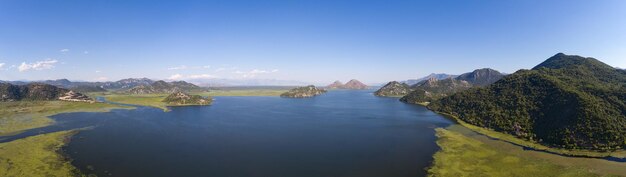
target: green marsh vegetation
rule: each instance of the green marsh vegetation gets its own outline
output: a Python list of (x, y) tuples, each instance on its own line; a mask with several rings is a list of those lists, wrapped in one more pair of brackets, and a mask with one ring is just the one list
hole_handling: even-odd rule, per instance
[(534, 141), (519, 138), (513, 135), (496, 131), (491, 129), (477, 126), (468, 123), (454, 116), (448, 114), (442, 113), (438, 113), (445, 115), (450, 118), (454, 119), (458, 124), (470, 130), (488, 137), (497, 139), (503, 141), (530, 148), (549, 152), (559, 154), (572, 156), (591, 157), (609, 157), (626, 158), (626, 150), (602, 151), (589, 150), (579, 149), (569, 149), (550, 147), (544, 145)]
[(52, 124), (54, 121), (48, 117), (56, 114), (70, 112), (106, 112), (112, 109), (130, 109), (131, 107), (122, 106), (118, 105), (103, 103), (68, 102), (64, 101), (16, 101), (14, 102), (0, 102), (0, 135), (8, 135), (18, 133), (24, 130), (46, 126)]
[(460, 125), (454, 125), (447, 128), (440, 128), (436, 129), (436, 134), (438, 138), (437, 143), (442, 149), (433, 156), (434, 160), (432, 166), (428, 171), (430, 176), (444, 177), (473, 176), (565, 176), (569, 177), (584, 176), (617, 176), (626, 174), (626, 164), (618, 162), (614, 162), (601, 159), (568, 157), (542, 152), (525, 150), (521, 147), (505, 142), (491, 139), (483, 135), (474, 132)]
[(0, 143), (0, 176), (9, 177), (23, 177), (46, 176), (54, 176), (58, 177), (67, 176), (81, 176), (77, 169), (71, 165), (69, 161), (58, 152), (65, 143), (66, 139), (75, 132), (70, 130), (44, 134), (21, 139), (4, 143)]
[[(147, 106), (158, 108), (168, 112), (168, 106), (177, 106), (175, 105), (169, 105), (162, 101), (170, 94), (125, 94), (113, 92), (108, 92), (106, 93), (97, 93), (90, 96), (98, 97), (99, 96), (104, 97), (107, 101), (127, 104)], [(278, 96), (288, 90), (287, 89), (277, 88), (253, 88), (249, 89), (243, 88), (234, 88), (230, 89), (228, 88), (226, 89), (213, 90), (198, 92), (191, 92), (188, 94), (196, 95), (213, 97), (214, 96)]]
[(135, 105), (148, 106), (158, 108), (166, 111), (170, 110), (167, 108), (168, 104), (162, 101), (169, 95), (167, 94), (107, 94), (105, 95), (101, 95), (108, 101), (118, 103), (128, 104)]

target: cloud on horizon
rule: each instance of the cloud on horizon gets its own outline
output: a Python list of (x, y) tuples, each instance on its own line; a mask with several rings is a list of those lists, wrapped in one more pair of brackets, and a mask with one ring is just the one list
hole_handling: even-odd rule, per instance
[(189, 68), (185, 65), (181, 65), (179, 66), (167, 68), (167, 70), (183, 70)]
[(185, 65), (182, 65), (178, 66), (167, 68), (167, 70), (179, 70), (196, 69), (208, 69), (212, 66), (208, 65), (202, 66), (189, 67)]
[(178, 74), (174, 74), (167, 78), (169, 80), (175, 80), (192, 79), (207, 79), (218, 78), (218, 77), (213, 75), (207, 74), (188, 75), (184, 76), (186, 75)]
[(22, 63), (18, 68), (19, 72), (23, 72), (31, 70), (45, 70), (54, 68), (54, 66), (57, 62), (58, 64), (58, 60), (52, 59), (48, 59), (41, 61), (37, 61), (33, 63), (29, 63), (23, 62)]
[(268, 70), (253, 69), (253, 70), (245, 72), (239, 70), (232, 73), (239, 74), (244, 78), (252, 78), (257, 76), (261, 74), (265, 74), (274, 73), (278, 72), (278, 69)]

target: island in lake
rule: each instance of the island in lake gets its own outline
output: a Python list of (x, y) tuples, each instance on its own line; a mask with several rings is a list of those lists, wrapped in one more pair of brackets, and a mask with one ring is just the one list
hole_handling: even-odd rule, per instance
[(299, 87), (295, 88), (288, 91), (280, 95), (281, 97), (298, 98), (304, 98), (317, 96), (327, 92), (325, 89), (321, 89), (316, 87), (313, 85), (307, 85), (309, 86)]

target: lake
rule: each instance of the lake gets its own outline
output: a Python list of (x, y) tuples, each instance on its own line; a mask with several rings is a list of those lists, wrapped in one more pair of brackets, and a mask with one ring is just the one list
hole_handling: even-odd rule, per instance
[(80, 131), (63, 150), (72, 160), (72, 164), (85, 173), (101, 176), (211, 176), (245, 177), (258, 176), (266, 177), (295, 176), (299, 177), (314, 176), (355, 176), (362, 177), (425, 176), (433, 155), (438, 149), (433, 129), (453, 124), (449, 120), (420, 106), (402, 103), (395, 98), (375, 97), (372, 90), (334, 90), (318, 97), (301, 99), (273, 97), (216, 97), (212, 106), (172, 107), (168, 113), (156, 108), (140, 107), (135, 110), (116, 110), (105, 113), (69, 113), (52, 116), (58, 123), (46, 129), (64, 129), (91, 126), (91, 129)]

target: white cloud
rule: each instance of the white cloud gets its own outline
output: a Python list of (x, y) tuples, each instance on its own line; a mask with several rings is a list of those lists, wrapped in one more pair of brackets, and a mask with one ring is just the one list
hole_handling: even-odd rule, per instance
[(200, 66), (192, 66), (190, 67), (185, 65), (182, 65), (178, 66), (167, 68), (167, 70), (180, 70), (197, 69), (208, 69), (212, 67), (210, 65)]
[(100, 73), (102, 71), (96, 70), (95, 73)]
[(254, 69), (253, 70), (245, 72), (241, 71), (236, 71), (232, 73), (243, 75), (242, 76), (242, 77), (247, 78), (251, 78), (255, 77), (260, 74), (266, 74), (278, 72), (277, 68), (270, 71), (266, 70)]
[(69, 49), (61, 49), (60, 52), (64, 53), (69, 52)]
[(170, 80), (178, 80), (183, 78), (183, 75), (179, 74), (175, 74), (167, 78)]
[(220, 72), (228, 70), (234, 70), (238, 68), (236, 67), (225, 68), (221, 67), (222, 68), (218, 68), (214, 71), (216, 72)]
[(178, 74), (174, 74), (167, 78), (167, 79), (172, 80), (192, 79), (204, 79), (217, 78), (217, 76), (212, 75), (208, 74), (204, 74), (190, 75), (184, 76), (186, 75)]
[(0, 63), (0, 70), (2, 70), (5, 64), (6, 63)]
[(182, 66), (179, 66), (167, 68), (167, 70), (183, 70), (188, 68), (188, 67), (184, 65), (180, 65)]
[(41, 70), (50, 69), (54, 68), (54, 65), (59, 61), (52, 59), (48, 59), (41, 61), (37, 61), (33, 63), (28, 63), (23, 62), (18, 68), (19, 71), (22, 72), (30, 70)]
[(213, 78), (217, 78), (217, 77), (212, 75), (206, 74), (201, 74), (197, 75), (190, 75), (186, 78), (193, 79), (204, 79)]

